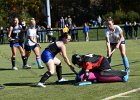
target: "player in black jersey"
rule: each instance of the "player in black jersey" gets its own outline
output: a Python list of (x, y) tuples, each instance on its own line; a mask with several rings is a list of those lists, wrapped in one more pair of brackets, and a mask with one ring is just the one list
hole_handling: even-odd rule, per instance
[(15, 66), (15, 62), (16, 58), (15, 60), (16, 56), (16, 48), (18, 48), (20, 52), (23, 62), (23, 67), (26, 67), (24, 66), (28, 67), (27, 62), (26, 64), (26, 60), (25, 53), (23, 47), (23, 42), (24, 36), (21, 31), (22, 31), (22, 28), (20, 24), (19, 26), (19, 19), (18, 18), (14, 18), (14, 24), (10, 27), (8, 35), (8, 40), (9, 40), (12, 53), (11, 61), (12, 65), (12, 69), (14, 70), (18, 70), (19, 69)]
[(41, 56), (42, 61), (45, 63), (48, 69), (48, 70), (42, 77), (38, 84), (38, 86), (43, 87), (47, 87), (44, 84), (47, 79), (54, 74), (55, 70), (55, 64), (56, 66), (56, 71), (58, 79), (58, 82), (65, 81), (67, 81), (63, 78), (62, 77), (62, 68), (61, 61), (57, 58), (56, 57), (56, 56), (59, 52), (62, 56), (65, 62), (70, 68), (72, 71), (76, 73), (75, 69), (74, 68), (71, 64), (67, 56), (66, 49), (65, 43), (66, 44), (71, 40), (71, 36), (67, 34), (63, 34), (63, 36), (61, 36), (60, 40), (52, 43), (49, 45), (48, 46), (43, 52)]

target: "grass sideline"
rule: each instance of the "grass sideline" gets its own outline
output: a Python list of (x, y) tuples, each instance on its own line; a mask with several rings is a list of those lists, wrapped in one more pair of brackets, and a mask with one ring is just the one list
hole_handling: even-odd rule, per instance
[[(18, 71), (9, 70), (11, 69), (11, 65), (10, 61), (11, 53), (10, 47), (7, 45), (0, 45), (0, 84), (5, 86), (5, 88), (0, 90), (0, 100), (53, 100), (92, 100), (99, 100), (121, 93), (135, 89), (140, 87), (139, 82), (140, 84), (140, 72), (139, 68), (140, 64), (140, 56), (139, 58), (140, 52), (139, 53), (140, 44), (140, 40), (126, 40), (126, 43), (127, 55), (129, 59), (130, 67), (130, 76), (129, 81), (125, 83), (121, 82), (109, 83), (99, 83), (86, 86), (74, 86), (74, 85), (70, 83), (68, 84), (58, 85), (54, 83), (57, 79), (56, 74), (52, 77), (46, 82), (47, 86), (46, 88), (41, 88), (35, 87), (36, 83), (40, 80), (41, 76), (46, 70), (46, 68), (42, 69), (37, 69), (37, 66), (33, 52), (32, 53), (30, 58), (29, 59), (29, 64), (33, 66), (31, 70), (24, 70), (20, 67), (22, 67), (22, 60), (21, 60), (19, 52), (17, 52), (17, 55), (16, 60), (17, 64), (16, 64), (19, 69)], [(79, 42), (71, 42), (71, 43), (67, 45), (67, 51), (69, 58), (70, 58), (73, 53), (78, 53), (82, 54), (93, 53), (102, 55), (106, 56), (106, 52), (105, 41), (103, 40), (101, 41)], [(123, 67), (121, 57), (119, 53), (119, 50), (116, 50), (112, 58), (112, 68), (115, 69), (123, 69)], [(63, 68), (63, 77), (70, 80), (73, 80), (75, 76), (68, 67), (64, 62), (62, 58), (61, 59), (59, 55), (57, 56), (62, 60)], [(124, 100), (128, 99), (133, 100), (139, 100), (140, 96), (138, 90), (138, 92), (130, 94), (125, 97), (121, 97), (114, 99), (117, 100)], [(42, 46), (41, 53), (48, 43), (41, 43)], [(80, 69), (76, 68), (77, 72)]]

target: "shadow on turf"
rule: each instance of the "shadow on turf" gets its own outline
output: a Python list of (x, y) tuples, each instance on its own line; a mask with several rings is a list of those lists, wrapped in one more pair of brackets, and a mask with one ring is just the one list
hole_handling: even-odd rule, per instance
[[(26, 86), (37, 87), (37, 83), (6, 83), (2, 85), (6, 86)], [(67, 80), (69, 81), (58, 82), (60, 83), (56, 82), (47, 82), (46, 85), (63, 85), (67, 84), (74, 85), (75, 84), (75, 80)]]
[(12, 68), (0, 68), (0, 71), (8, 70), (12, 70)]
[(36, 83), (6, 83), (2, 85), (6, 86), (31, 86), (35, 84)]

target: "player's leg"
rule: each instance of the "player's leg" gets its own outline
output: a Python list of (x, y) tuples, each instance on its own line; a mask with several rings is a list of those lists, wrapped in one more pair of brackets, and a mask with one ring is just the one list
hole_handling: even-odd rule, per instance
[(40, 69), (44, 68), (41, 62), (40, 53), (38, 46), (36, 45), (33, 50), (36, 56), (36, 60), (38, 65), (39, 70)]
[[(113, 54), (110, 55), (109, 52), (109, 50), (107, 50), (107, 56), (111, 55), (110, 56), (109, 58), (108, 56), (108, 61), (110, 65), (111, 63), (111, 58)], [(115, 48), (116, 46), (116, 44), (110, 44), (111, 53)]]
[(119, 47), (122, 58), (122, 59), (125, 69), (126, 72), (129, 68), (129, 63), (128, 59), (126, 55), (126, 51), (125, 44), (121, 44), (120, 47)]
[(30, 69), (32, 67), (28, 65), (27, 64), (27, 57), (25, 56), (25, 52), (22, 46), (19, 46), (18, 48), (20, 52), (22, 58), (23, 64), (23, 68)]
[(31, 54), (31, 47), (27, 45), (24, 46), (25, 51), (26, 61), (27, 62), (29, 57)]
[(43, 75), (38, 84), (39, 87), (46, 87), (44, 84), (47, 79), (53, 75), (55, 71), (54, 72), (55, 67), (53, 59), (50, 59), (46, 64), (48, 71)]
[(16, 47), (14, 46), (11, 47), (12, 55), (11, 59), (12, 67), (13, 70), (17, 70), (19, 69), (15, 66), (16, 58)]
[(56, 66), (56, 71), (58, 79), (59, 80), (55, 82), (57, 82), (68, 81), (66, 79), (62, 78), (62, 66), (61, 61), (57, 58), (55, 56), (54, 61), (54, 62)]
[(129, 62), (127, 57), (126, 54), (125, 44), (121, 44), (119, 48), (121, 53), (122, 59), (125, 69), (125, 70), (127, 73), (128, 74), (124, 76), (123, 79), (125, 82), (128, 81), (129, 75)]

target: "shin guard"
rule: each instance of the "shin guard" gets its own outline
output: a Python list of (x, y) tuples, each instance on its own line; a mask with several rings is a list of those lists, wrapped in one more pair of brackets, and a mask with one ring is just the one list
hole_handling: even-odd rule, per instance
[(123, 62), (125, 69), (125, 71), (129, 70), (129, 62), (127, 57), (125, 57), (127, 56), (123, 57)]
[(26, 65), (27, 63), (27, 58), (24, 56), (22, 56), (23, 65)]
[(56, 71), (58, 79), (58, 80), (62, 79), (62, 68), (61, 63), (58, 65), (56, 65)]
[(53, 75), (48, 71), (42, 76), (42, 77), (40, 81), (38, 82), (45, 83), (46, 80), (51, 76)]
[(12, 68), (13, 67), (15, 67), (15, 57), (11, 57)]

